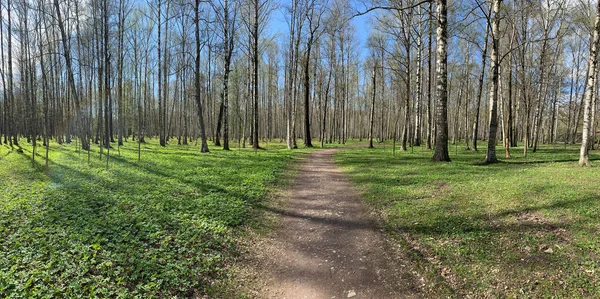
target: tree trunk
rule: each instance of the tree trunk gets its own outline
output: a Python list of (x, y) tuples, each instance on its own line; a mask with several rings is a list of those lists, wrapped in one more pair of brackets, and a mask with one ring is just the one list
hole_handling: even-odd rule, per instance
[(161, 0), (158, 0), (158, 38), (157, 43), (158, 75), (158, 120), (159, 142), (162, 147), (166, 146), (166, 139), (164, 135), (164, 126), (165, 126), (162, 112), (164, 108), (163, 97), (163, 93), (162, 91), (163, 87), (161, 82), (162, 74), (162, 65), (161, 46), (162, 48), (161, 39), (161, 19), (162, 15), (161, 8)]
[(374, 64), (372, 78), (372, 90), (373, 88), (372, 96), (371, 111), (370, 115), (369, 136), (369, 148), (373, 148), (373, 132), (374, 122), (375, 110), (376, 88), (376, 81), (377, 65), (377, 61), (375, 61)]
[[(230, 20), (228, 2), (228, 0), (224, 0), (224, 16), (223, 20), (225, 55), (223, 81), (222, 101), (223, 105), (223, 150), (229, 150), (229, 129), (228, 114), (229, 96), (228, 92), (229, 84), (229, 77), (231, 69), (231, 59), (233, 50), (234, 36), (234, 32), (229, 32)], [(235, 28), (235, 22), (233, 22), (232, 28)]]
[[(68, 44), (66, 32), (63, 22), (58, 0), (54, 0), (54, 4), (59, 27), (61, 33), (64, 55), (67, 67), (67, 75), (71, 92), (74, 99), (76, 113), (81, 114), (80, 103), (79, 96), (75, 84), (69, 46)], [(80, 141), (83, 149), (85, 150), (89, 150), (89, 143), (84, 130), (82, 130), (83, 126), (81, 122), (81, 117), (76, 116), (76, 124)], [(12, 70), (10, 64), (12, 64), (10, 56), (10, 36), (9, 39), (9, 71), (11, 75), (9, 77), (9, 93), (12, 93)], [(9, 22), (9, 31), (10, 29), (10, 20)], [(10, 19), (10, 12), (9, 14), (9, 21)]]
[(429, 8), (429, 30), (428, 39), (429, 37), (428, 46), (428, 78), (427, 95), (428, 99), (427, 114), (427, 127), (426, 146), (427, 150), (432, 150), (432, 131), (433, 127), (432, 112), (432, 103), (433, 105), (432, 96), (432, 86), (433, 54), (433, 49), (432, 45), (433, 41), (433, 18), (434, 20), (433, 11), (433, 1), (430, 1)]
[(447, 0), (437, 0), (437, 32), (436, 36), (437, 46), (437, 68), (436, 72), (437, 82), (436, 92), (437, 94), (436, 117), (436, 126), (437, 128), (435, 142), (435, 149), (433, 157), (433, 161), (438, 162), (451, 162), (448, 151), (448, 134), (447, 103), (448, 97), (447, 82), (448, 78), (447, 73), (447, 62), (448, 58), (447, 47)]
[(307, 43), (304, 74), (304, 96), (305, 116), (304, 129), (305, 133), (304, 144), (307, 147), (313, 147), (312, 143), (312, 139), (310, 129), (310, 59), (311, 51), (314, 35), (312, 28), (308, 28), (311, 30), (310, 36)]
[(580, 152), (579, 166), (590, 166), (589, 156), (590, 138), (590, 129), (592, 126), (591, 121), (591, 111), (595, 88), (594, 84), (597, 71), (597, 55), (600, 38), (600, 0), (597, 5), (597, 12), (593, 34), (593, 41), (591, 47), (588, 66), (589, 68), (587, 82), (587, 89), (585, 97), (584, 120), (583, 124), (582, 141)]
[(200, 129), (201, 145), (201, 153), (208, 153), (209, 151), (206, 136), (204, 123), (203, 116), (203, 110), (201, 98), (200, 73), (200, 51), (201, 47), (200, 42), (199, 12), (200, 0), (195, 0), (195, 9), (194, 13), (195, 31), (196, 53), (195, 62), (195, 97), (197, 105), (198, 117), (199, 125)]
[(124, 104), (123, 95), (123, 68), (124, 52), (123, 47), (124, 37), (123, 39), (124, 31), (125, 14), (124, 7), (124, 0), (119, 1), (118, 44), (118, 83), (117, 88), (118, 124), (117, 122), (118, 128), (118, 146), (123, 146), (124, 125), (124, 121), (125, 117), (123, 108)]
[[(409, 136), (410, 116), (410, 108), (411, 88), (411, 53), (411, 48), (412, 36), (410, 32), (410, 29), (406, 30), (405, 28), (410, 26), (411, 21), (408, 17), (402, 29), (404, 41), (406, 60), (406, 69), (405, 88), (406, 94), (404, 114), (404, 124), (402, 134), (401, 151), (407, 151), (407, 144)], [(438, 35), (439, 33), (439, 27), (438, 29)]]
[[(477, 94), (476, 99), (475, 117), (473, 125), (472, 146), (472, 151), (477, 151), (477, 143), (479, 136), (479, 124), (481, 105), (481, 100), (483, 92), (487, 57), (488, 45), (488, 41), (490, 30), (490, 26), (489, 22), (486, 26), (486, 31), (484, 39), (484, 45), (482, 53), (481, 72), (479, 79), (478, 86), (478, 90)], [(489, 16), (491, 13), (491, 8), (488, 14)]]
[[(422, 38), (421, 33), (418, 33), (417, 44), (417, 61), (416, 84), (416, 93), (415, 108), (414, 115), (415, 113), (414, 121), (414, 146), (421, 147), (421, 111), (422, 89)], [(422, 26), (420, 26), (420, 31), (422, 31)], [(419, 21), (421, 21), (421, 17), (419, 17)]]
[(493, 8), (494, 12), (492, 31), (492, 48), (491, 59), (492, 71), (491, 69), (492, 77), (492, 86), (490, 96), (490, 102), (489, 106), (490, 112), (488, 145), (485, 163), (494, 163), (498, 161), (496, 156), (497, 128), (498, 127), (497, 120), (497, 114), (499, 83), (499, 68), (500, 64), (499, 57), (499, 40), (500, 4), (503, 0), (494, 0)]
[(259, 85), (258, 81), (259, 59), (259, 49), (258, 45), (259, 33), (259, 23), (258, 25), (259, 17), (259, 0), (254, 0), (254, 10), (253, 15), (254, 19), (252, 25), (252, 64), (253, 72), (252, 70), (253, 78), (253, 124), (252, 145), (254, 150), (260, 149), (259, 142), (259, 131), (258, 129), (259, 125), (258, 102), (259, 104), (258, 97), (259, 96), (258, 89)]

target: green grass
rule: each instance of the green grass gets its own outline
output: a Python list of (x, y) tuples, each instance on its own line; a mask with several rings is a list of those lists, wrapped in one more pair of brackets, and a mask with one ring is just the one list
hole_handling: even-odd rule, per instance
[[(0, 297), (38, 298), (61, 297), (108, 297), (137, 298), (191, 297), (220, 292), (230, 272), (230, 262), (239, 253), (238, 242), (247, 226), (252, 224), (267, 194), (287, 167), (302, 150), (292, 153), (282, 144), (263, 144), (267, 151), (237, 150), (228, 152), (212, 147), (210, 154), (201, 154), (196, 146), (169, 146), (163, 149), (153, 141), (142, 146), (142, 160), (137, 162), (137, 143), (129, 142), (121, 148), (119, 157), (116, 147), (111, 151), (110, 168), (106, 170), (106, 162), (99, 160), (98, 147), (94, 145), (89, 165), (86, 152), (77, 153), (74, 145), (51, 144), (49, 172), (45, 173), (43, 156), (36, 156), (35, 165), (31, 163), (31, 147), (23, 140), (24, 152), (20, 153), (5, 146), (0, 147)], [(43, 148), (38, 146), (38, 153), (43, 155)]]
[[(451, 145), (451, 163), (431, 163), (432, 153), (419, 148), (412, 153), (397, 152), (393, 158), (391, 146), (387, 144), (371, 149), (350, 149), (335, 154), (336, 161), (351, 178), (373, 208), (382, 214), (383, 220), (400, 242), (411, 249), (418, 263), (433, 276), (442, 277), (441, 281), (459, 296), (473, 295), (480, 297), (600, 297), (600, 207), (599, 168), (581, 168), (577, 166), (579, 146), (543, 146), (538, 152), (522, 158), (522, 148), (512, 150), (513, 159), (503, 159), (502, 163), (487, 165), (481, 164), (485, 156), (485, 147), (480, 148), (480, 153), (466, 152), (462, 143), (457, 149)], [(590, 159), (600, 160), (599, 152), (593, 152)], [(600, 161), (592, 161), (597, 167)], [(503, 150), (497, 154), (504, 156)]]

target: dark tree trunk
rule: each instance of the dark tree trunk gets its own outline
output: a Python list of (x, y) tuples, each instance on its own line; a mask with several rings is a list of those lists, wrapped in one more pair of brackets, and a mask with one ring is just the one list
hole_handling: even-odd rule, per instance
[(377, 66), (377, 62), (375, 61), (372, 78), (372, 87), (373, 91), (372, 96), (371, 111), (370, 116), (369, 137), (369, 148), (373, 148), (373, 130), (375, 111), (376, 88), (376, 80)]
[[(74, 99), (75, 105), (75, 109), (76, 113), (81, 115), (80, 103), (79, 96), (76, 88), (75, 83), (73, 72), (72, 63), (70, 55), (70, 49), (68, 45), (67, 37), (63, 22), (59, 4), (58, 0), (54, 0), (54, 4), (59, 27), (61, 34), (62, 41), (65, 59), (67, 67), (67, 75), (71, 92)], [(89, 143), (81, 122), (81, 118), (77, 114), (76, 118), (77, 119), (76, 124), (80, 141), (83, 149), (85, 150), (89, 150)], [(12, 82), (8, 85), (12, 88)], [(11, 63), (9, 57), (9, 64)]]
[(195, 36), (196, 46), (195, 69), (195, 97), (197, 105), (200, 131), (201, 143), (201, 153), (208, 153), (209, 151), (206, 136), (203, 117), (203, 110), (201, 98), (200, 93), (201, 93), (200, 78), (200, 47), (201, 49), (200, 40), (199, 15), (199, 10), (200, 0), (195, 0), (195, 12), (194, 10), (195, 17)]
[[(484, 45), (482, 55), (481, 71), (478, 84), (478, 90), (477, 94), (476, 99), (475, 117), (473, 125), (472, 146), (471, 151), (478, 151), (477, 144), (479, 136), (479, 124), (481, 105), (481, 100), (483, 92), (487, 57), (489, 32), (490, 30), (490, 26), (489, 22), (486, 26), (486, 31), (484, 39)], [(489, 16), (491, 13), (491, 9), (488, 14)]]

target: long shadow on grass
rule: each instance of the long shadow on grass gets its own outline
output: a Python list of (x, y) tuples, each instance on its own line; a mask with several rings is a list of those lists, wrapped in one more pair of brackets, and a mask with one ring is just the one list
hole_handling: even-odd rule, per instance
[[(190, 214), (204, 211), (197, 199), (210, 192), (217, 192), (225, 197), (232, 196), (238, 198), (245, 198), (242, 193), (233, 192), (212, 184), (202, 183), (193, 184), (193, 188), (201, 192), (192, 195), (179, 193), (169, 196), (165, 193), (153, 194), (153, 188), (157, 187), (151, 183), (161, 179), (172, 178), (168, 174), (144, 167), (141, 171), (122, 172), (116, 171), (116, 179), (110, 180), (99, 174), (94, 174), (79, 170), (63, 163), (52, 162), (51, 170), (48, 174), (51, 183), (45, 204), (47, 213), (38, 214), (38, 223), (48, 223), (52, 225), (58, 225), (69, 231), (86, 239), (102, 239), (101, 235), (108, 235), (112, 232), (120, 230), (131, 236), (136, 235), (142, 239), (149, 239), (139, 235), (139, 231), (135, 230), (135, 223), (152, 219), (162, 226), (177, 226), (177, 221), (172, 213), (183, 213)], [(129, 164), (125, 161), (121, 161), (125, 166), (139, 167), (139, 165)], [(193, 182), (183, 181), (191, 186)], [(178, 190), (165, 190), (172, 193)]]
[(541, 228), (547, 229), (566, 228), (570, 225), (561, 223), (547, 223), (493, 224), (497, 221), (501, 221), (503, 217), (516, 216), (527, 213), (531, 213), (543, 210), (562, 209), (567, 209), (598, 201), (592, 195), (574, 200), (564, 200), (544, 205), (523, 207), (522, 209), (512, 209), (493, 214), (482, 213), (473, 215), (459, 215), (445, 214), (441, 217), (437, 217), (431, 224), (422, 224), (418, 223), (403, 225), (394, 225), (395, 228), (407, 232), (413, 232), (426, 235), (436, 236), (460, 233), (479, 232), (493, 232), (512, 231), (516, 232)]
[[(191, 186), (204, 193), (216, 192), (219, 193), (245, 199), (254, 202), (258, 201), (258, 198), (251, 197), (246, 193), (223, 188), (223, 187), (205, 182), (202, 173), (195, 173), (190, 176), (198, 179), (195, 180), (191, 179), (187, 176), (183, 176), (180, 174), (163, 171), (160, 169), (171, 169), (157, 164), (152, 164), (148, 162), (136, 163), (121, 157), (113, 158), (126, 166), (144, 170), (146, 172), (163, 179), (173, 179), (186, 186)], [(178, 165), (185, 165), (185, 167), (192, 168), (211, 167), (209, 168), (220, 167), (227, 168), (234, 167), (235, 162), (223, 163), (218, 166), (213, 163), (201, 165), (186, 165), (181, 162)], [(228, 179), (241, 182), (243, 181), (243, 177), (241, 175), (229, 174)]]
[[(527, 181), (546, 168), (537, 168), (536, 164), (560, 162), (573, 163), (562, 167), (576, 169), (576, 152), (567, 150), (560, 152), (545, 152), (533, 154), (525, 160), (518, 158), (494, 165), (474, 166), (473, 162), (483, 160), (482, 153), (463, 153), (458, 156), (452, 156), (454, 162), (443, 164), (431, 163), (427, 157), (400, 156), (395, 158), (381, 152), (343, 152), (337, 160), (339, 164), (346, 167), (354, 182), (365, 187), (366, 196), (375, 204), (383, 203), (396, 206), (382, 207), (384, 211), (389, 212), (387, 223), (390, 229), (397, 231), (411, 243), (407, 246), (414, 248), (424, 260), (434, 255), (440, 258), (444, 267), (452, 268), (469, 281), (465, 283), (466, 289), (474, 291), (479, 284), (490, 290), (497, 283), (519, 290), (524, 282), (536, 273), (556, 273), (556, 269), (563, 269), (565, 273), (578, 267), (574, 265), (588, 249), (576, 244), (577, 233), (595, 235), (597, 219), (596, 210), (589, 208), (597, 206), (597, 194), (590, 190), (583, 193), (574, 193), (559, 181), (562, 174), (556, 177), (552, 173), (540, 180)], [(561, 274), (548, 278), (556, 283), (569, 274)], [(502, 192), (506, 192), (506, 206), (519, 206), (514, 208), (502, 207)], [(500, 275), (489, 274), (485, 271), (499, 267)], [(595, 284), (595, 279), (583, 278), (582, 284)], [(484, 279), (498, 279), (491, 286)], [(544, 245), (554, 249), (554, 253), (547, 253)], [(574, 218), (561, 216), (580, 213)], [(599, 161), (598, 154), (592, 158)], [(488, 201), (487, 195), (495, 201)], [(549, 219), (546, 214), (555, 216)], [(482, 201), (476, 200), (481, 195)]]
[[(205, 184), (191, 178), (196, 178), (202, 180), (210, 174), (222, 174), (221, 170), (233, 169), (239, 171), (227, 172), (227, 178), (233, 181), (242, 181), (246, 178), (242, 170), (245, 166), (256, 168), (254, 164), (267, 163), (272, 164), (274, 162), (264, 155), (253, 157), (254, 154), (240, 154), (236, 152), (230, 152), (230, 155), (218, 155), (211, 154), (209, 159), (203, 159), (203, 155), (196, 153), (190, 153), (183, 155), (176, 153), (152, 153), (154, 159), (158, 161), (168, 161), (173, 163), (172, 165), (162, 164), (145, 159), (139, 162), (128, 158), (124, 156), (111, 156), (111, 164), (116, 162), (128, 165), (124, 169), (141, 169), (147, 172), (163, 178), (173, 179), (185, 185), (192, 186), (204, 191), (231, 192), (231, 190), (226, 190), (213, 184)], [(204, 174), (200, 172), (203, 168), (207, 169), (210, 168), (212, 172)], [(74, 161), (79, 158), (72, 154), (65, 153), (64, 155), (70, 156)], [(115, 171), (119, 169), (113, 165), (110, 171)], [(289, 158), (281, 158), (282, 163)], [(244, 194), (231, 194), (237, 196), (244, 196)], [(157, 159), (156, 155), (165, 156)], [(185, 159), (182, 157), (188, 157), (191, 159)], [(214, 161), (216, 157), (220, 161)]]
[[(500, 162), (501, 164), (512, 165), (519, 165), (517, 164), (526, 165), (544, 164), (557, 163), (562, 163), (571, 162), (576, 163), (580, 160), (578, 158), (572, 158), (574, 159), (569, 159), (547, 160), (541, 160), (525, 161), (521, 161), (501, 160)], [(591, 158), (588, 160), (593, 161), (600, 161), (600, 158)], [(478, 164), (472, 164), (475, 165), (485, 165), (482, 163)]]
[[(51, 260), (56, 268), (58, 259), (71, 269), (82, 270), (73, 275), (99, 285), (102, 278), (102, 286), (116, 288), (123, 286), (130, 290), (149, 284), (152, 277), (159, 277), (165, 282), (146, 291), (158, 297), (170, 297), (176, 295), (183, 297), (192, 297), (190, 291), (202, 289), (206, 277), (218, 274), (221, 256), (228, 253), (231, 240), (224, 239), (227, 230), (218, 219), (204, 213), (209, 209), (196, 199), (211, 190), (226, 196), (244, 196), (240, 193), (233, 193), (221, 187), (204, 182), (180, 181), (183, 186), (200, 190), (199, 194), (172, 194), (175, 190), (166, 190), (157, 184), (159, 180), (174, 179), (176, 175), (132, 163), (123, 158), (111, 157), (113, 165), (109, 173), (98, 167), (87, 167), (87, 162), (65, 149), (52, 163), (47, 177), (40, 171), (35, 179), (49, 180), (51, 185), (44, 193), (40, 208), (12, 228), (10, 234), (22, 235), (26, 232), (35, 232), (35, 241), (22, 241), (20, 245), (30, 252), (38, 254), (34, 262), (44, 264)], [(55, 276), (46, 278), (49, 285), (60, 285), (76, 278), (67, 276), (69, 272), (57, 268)], [(41, 159), (36, 161), (38, 169), (45, 162)], [(40, 280), (34, 286), (43, 286), (46, 280)], [(24, 154), (23, 164), (31, 158)], [(20, 261), (17, 266), (26, 268), (31, 265), (22, 265)], [(79, 290), (79, 294), (86, 294), (85, 290)], [(26, 263), (32, 262), (20, 257)], [(111, 264), (107, 268), (104, 262)]]

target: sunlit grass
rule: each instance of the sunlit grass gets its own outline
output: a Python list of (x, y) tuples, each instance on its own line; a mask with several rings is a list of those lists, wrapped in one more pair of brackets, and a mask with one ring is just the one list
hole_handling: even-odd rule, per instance
[[(502, 159), (502, 163), (487, 165), (481, 164), (485, 156), (485, 147), (481, 147), (479, 153), (464, 151), (464, 145), (451, 146), (451, 163), (431, 163), (432, 153), (416, 147), (412, 153), (396, 151), (396, 157), (392, 157), (392, 147), (387, 143), (374, 149), (351, 149), (336, 154), (336, 162), (351, 176), (352, 180), (360, 189), (364, 197), (376, 210), (381, 211), (388, 227), (400, 236), (406, 246), (412, 247), (424, 268), (441, 275), (460, 295), (503, 297), (543, 297), (550, 296), (600, 297), (600, 280), (598, 276), (600, 257), (600, 190), (597, 183), (600, 179), (600, 168), (581, 168), (577, 166), (579, 146), (544, 146), (536, 153), (530, 153), (527, 158), (522, 158), (522, 148), (512, 149), (513, 159)], [(597, 160), (600, 156), (596, 151), (590, 157)], [(600, 161), (593, 161), (597, 167)], [(499, 151), (499, 157), (505, 153)]]
[(211, 146), (211, 153), (202, 155), (196, 145), (183, 146), (171, 145), (162, 149), (154, 139), (141, 146), (141, 161), (137, 160), (137, 143), (129, 141), (119, 151), (114, 143), (107, 171), (106, 159), (100, 160), (99, 148), (94, 144), (88, 164), (88, 152), (76, 150), (75, 143), (68, 145), (50, 144), (49, 171), (44, 171), (44, 148), (39, 145), (34, 165), (31, 161), (32, 147), (22, 140), (23, 153), (0, 145), (0, 277), (0, 295), (22, 297), (138, 297), (142, 298), (178, 296), (189, 297), (217, 292), (228, 273), (228, 264), (238, 252), (236, 245), (242, 228), (252, 222), (252, 215), (291, 161), (306, 149), (291, 152), (278, 142), (261, 144), (266, 150), (239, 149), (236, 144), (227, 152)]

